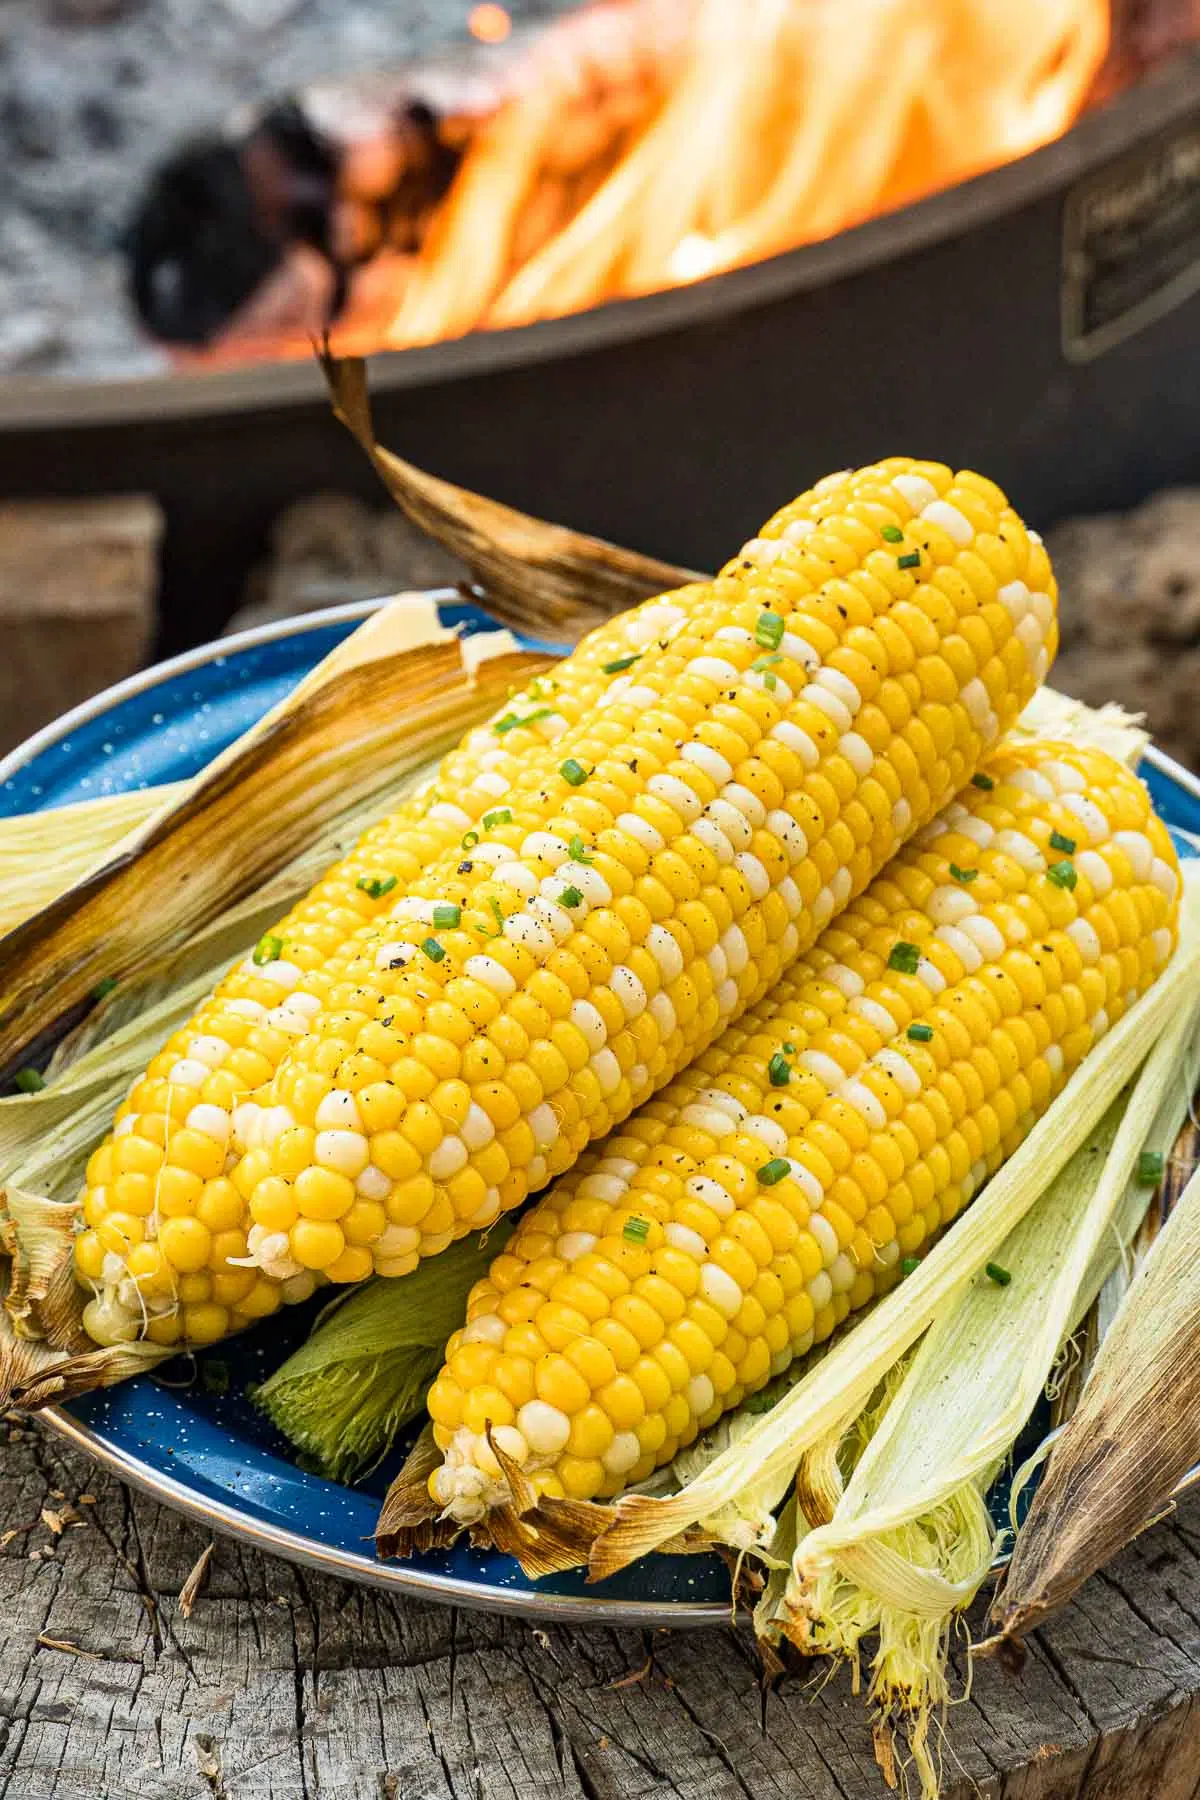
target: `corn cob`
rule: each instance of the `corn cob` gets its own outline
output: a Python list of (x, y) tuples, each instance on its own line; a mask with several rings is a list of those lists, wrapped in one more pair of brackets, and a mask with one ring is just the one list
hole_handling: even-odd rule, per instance
[(640, 1481), (890, 1284), (1017, 1146), (1092, 1045), (1159, 973), (1174, 947), (1179, 883), (1175, 852), (1139, 781), (1103, 752), (1047, 744), (1002, 749), (978, 781), (900, 854), (760, 1005), (536, 1205), (474, 1292), (427, 1403), (444, 1460), (429, 1479), (433, 1502), (467, 1524), (510, 1497), (493, 1445), (520, 1468), (539, 1497), (590, 1501)]
[(370, 1237), (346, 1238), (340, 1219), (357, 1193), (375, 1206), (395, 1273), (519, 1203), (666, 1081), (764, 989), (891, 853), (897, 842), (957, 789), (1028, 696), (1054, 645), (1053, 585), (1047, 560), (989, 483), (899, 461), (823, 484), (775, 519), (738, 562), (694, 598), (577, 728), (557, 740), (558, 767), (524, 769), (465, 856), (436, 864), (382, 920), (326, 965), (331, 1003), (280, 1068), (235, 1177), (263, 1229), (288, 1233), (291, 1255), (309, 1267), (341, 1266), (349, 1241), (360, 1274), (376, 1266)]
[[(236, 1163), (212, 1177), (250, 1253), (232, 1268), (217, 1235), (187, 1213), (183, 1267), (175, 1228), (135, 1251), (137, 1299), (179, 1297), (184, 1313), (163, 1312), (156, 1333), (217, 1336), (304, 1290), (316, 1274), (347, 1282), (375, 1270), (396, 1275), (522, 1200), (675, 1073), (768, 985), (912, 830), (956, 790), (1031, 694), (1055, 646), (1053, 581), (1045, 554), (989, 482), (900, 459), (823, 483), (775, 518), (719, 579), (658, 603), (658, 635), (546, 754), (529, 757), (459, 848), (410, 884), (398, 903), (303, 979), (325, 1004), (232, 1124)], [(119, 1328), (138, 1328), (127, 1303)]]
[[(197, 1014), (164, 1046), (116, 1114), (115, 1130), (90, 1158), (82, 1199), (85, 1228), (76, 1243), (76, 1276), (95, 1293), (85, 1312), (85, 1329), (102, 1344), (144, 1333), (157, 1343), (213, 1341), (230, 1328), (228, 1309), (236, 1309), (238, 1323), (274, 1311), (282, 1301), (278, 1284), (239, 1264), (248, 1253), (244, 1204), (225, 1176), (235, 1107), (273, 1075), (287, 1048), (319, 1007), (318, 988), (310, 978), (351, 933), (382, 913), (430, 862), (455, 845), (507, 788), (518, 770), (588, 709), (611, 682), (611, 664), (621, 664), (661, 628), (660, 610), (652, 600), (593, 631), (555, 671), (511, 698), (497, 718), (475, 729), (445, 758), (434, 781), (363, 835), (357, 844), (219, 985)], [(286, 1299), (300, 1300), (312, 1292), (313, 1277), (303, 1270), (287, 1286)]]

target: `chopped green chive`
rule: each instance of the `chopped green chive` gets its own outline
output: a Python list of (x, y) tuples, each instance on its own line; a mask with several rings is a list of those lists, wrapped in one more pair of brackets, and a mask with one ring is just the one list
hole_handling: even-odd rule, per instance
[(394, 875), (385, 877), (363, 876), (358, 879), (356, 883), (357, 889), (364, 892), (370, 899), (377, 899), (381, 898), (393, 890), (397, 885), (398, 878)]
[(769, 691), (776, 691), (778, 684), (778, 678), (774, 673), (768, 672), (763, 675), (763, 685)]
[(758, 616), (755, 629), (755, 640), (761, 647), (773, 651), (778, 649), (785, 632), (785, 621), (781, 616), (767, 609)]
[[(501, 825), (512, 823), (512, 810), (508, 808), (501, 808), (483, 814), (482, 823), (485, 830), (489, 830)], [(478, 842), (477, 834), (473, 841)]]
[(280, 958), (283, 950), (283, 939), (276, 935), (268, 933), (260, 939), (252, 955), (252, 960), (255, 966), (261, 967)]
[(650, 1227), (649, 1221), (639, 1217), (631, 1217), (625, 1223), (622, 1234), (626, 1240), (636, 1243), (644, 1244), (648, 1239)]
[(424, 953), (432, 962), (437, 963), (444, 959), (446, 954), (444, 947), (434, 938), (430, 937), (423, 941), (421, 948)]
[(1164, 1158), (1161, 1152), (1143, 1151), (1138, 1156), (1135, 1178), (1138, 1186), (1156, 1187), (1162, 1180), (1164, 1172)]
[(757, 1179), (761, 1185), (772, 1186), (784, 1179), (790, 1172), (790, 1164), (786, 1158), (773, 1158), (757, 1170)]
[(460, 848), (464, 851), (468, 851), (475, 847), (480, 842), (480, 835), (477, 831), (469, 830), (462, 838), (460, 842)]
[(902, 1275), (908, 1276), (916, 1272), (920, 1265), (920, 1259), (910, 1256), (902, 1259), (901, 1266)]
[(901, 940), (893, 946), (888, 959), (888, 968), (909, 975), (916, 974), (922, 956), (917, 945)]
[(590, 865), (594, 860), (593, 855), (587, 851), (580, 836), (576, 835), (570, 840), (569, 849), (569, 858), (584, 865)]
[(453, 903), (439, 903), (434, 906), (432, 920), (433, 925), (437, 928), (455, 929), (461, 924), (461, 907)]
[(1001, 1287), (1006, 1287), (1012, 1282), (1012, 1274), (1002, 1266), (989, 1261), (985, 1266), (985, 1272), (992, 1282)]
[(497, 930), (491, 932), (481, 925), (477, 928), (483, 936), (489, 939), (502, 935), (505, 920), (503, 912), (497, 899), (493, 895), (488, 902), (489, 908), (496, 923)]
[(907, 1038), (912, 1041), (922, 1043), (931, 1041), (933, 1037), (933, 1028), (924, 1023), (914, 1022), (908, 1026), (906, 1033)]
[(1050, 866), (1047, 870), (1048, 879), (1056, 885), (1068, 891), (1073, 891), (1077, 884), (1078, 876), (1074, 865), (1068, 860), (1063, 860)]
[(617, 674), (623, 672), (634, 665), (640, 658), (643, 653), (637, 652), (614, 660), (602, 665), (602, 669), (605, 674)]
[(768, 1065), (768, 1075), (771, 1086), (782, 1087), (789, 1084), (791, 1071), (785, 1056), (777, 1051), (771, 1058)]
[(899, 569), (906, 570), (919, 567), (921, 558), (919, 551), (912, 551), (897, 558), (897, 565)]
[(26, 1067), (18, 1071), (14, 1077), (14, 1084), (19, 1091), (29, 1094), (35, 1093), (44, 1089), (46, 1085), (44, 1078), (37, 1070), (31, 1067)]
[(577, 759), (569, 758), (560, 765), (560, 773), (570, 786), (576, 787), (582, 785), (587, 779), (589, 773)]
[(583, 897), (582, 892), (574, 886), (568, 886), (563, 889), (559, 896), (559, 903), (563, 906), (569, 908), (576, 908), (582, 903)]
[(96, 983), (91, 994), (93, 1000), (100, 1001), (107, 997), (118, 985), (118, 977), (106, 976)]
[(788, 1055), (793, 1055), (796, 1053), (794, 1044), (786, 1041), (782, 1046), (783, 1052)]
[(504, 735), (515, 729), (530, 725), (551, 715), (553, 709), (548, 706), (544, 706), (523, 717), (511, 713), (498, 720), (492, 729), (498, 735)]
[(1073, 855), (1077, 849), (1076, 841), (1061, 834), (1057, 831), (1052, 831), (1049, 842), (1051, 848), (1062, 853), (1067, 856)]
[(901, 530), (893, 525), (887, 525), (882, 527), (881, 534), (885, 541), (891, 543), (899, 543), (903, 541), (903, 534)]
[(954, 881), (964, 884), (968, 884), (976, 879), (979, 872), (977, 868), (963, 869), (951, 861), (949, 868), (950, 875)]
[(993, 789), (995, 784), (991, 777), (981, 772), (977, 772), (972, 778), (972, 785), (984, 791), (989, 791)]

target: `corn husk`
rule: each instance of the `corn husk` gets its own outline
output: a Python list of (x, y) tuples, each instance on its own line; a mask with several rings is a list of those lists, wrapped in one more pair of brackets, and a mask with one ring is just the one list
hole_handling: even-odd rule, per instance
[(465, 563), (482, 587), (488, 612), (529, 636), (573, 642), (596, 625), (644, 599), (705, 576), (570, 529), (543, 521), (426, 473), (378, 444), (372, 427), (365, 364), (361, 359), (336, 359), (326, 352), (321, 359), (337, 415), (366, 453), (394, 501), (416, 525)]
[(1191, 1179), (1141, 1267), (1100, 1349), (1075, 1413), (1052, 1448), (1046, 1471), (1017, 1541), (1011, 1565), (993, 1615), (999, 1644), (1012, 1646), (1068, 1601), (1085, 1580), (1169, 1508), (1178, 1485), (1200, 1460), (1200, 1174)]
[(120, 840), (143, 823), (160, 807), (181, 797), (187, 783), (176, 783), (118, 794), (6, 821), (0, 839), (0, 937), (45, 907), (63, 891), (76, 884), (109, 855)]
[[(12, 1260), (0, 1339), (0, 1403), (33, 1408), (138, 1372), (165, 1354), (148, 1343), (97, 1351), (80, 1333), (81, 1298), (70, 1277), (71, 1244), (79, 1223), (75, 1199), (87, 1160), (133, 1079), (221, 976), (305, 892), (369, 820), (381, 816), (431, 772), (438, 756), (546, 660), (518, 653), (506, 632), (461, 642), (441, 627), (430, 600), (404, 596), (363, 625), (282, 704), (194, 782), (178, 786), (112, 848), (107, 861), (0, 942), (0, 993), (8, 1002), (9, 1046), (60, 1033), (96, 983), (117, 977), (117, 985), (61, 1038), (47, 1068), (48, 1085), (40, 1092), (0, 1099), (0, 1246)], [(72, 830), (73, 809), (40, 818), (41, 843), (51, 846)], [(0, 821), (0, 845), (29, 842), (30, 820)], [(63, 879), (77, 873), (68, 858)]]

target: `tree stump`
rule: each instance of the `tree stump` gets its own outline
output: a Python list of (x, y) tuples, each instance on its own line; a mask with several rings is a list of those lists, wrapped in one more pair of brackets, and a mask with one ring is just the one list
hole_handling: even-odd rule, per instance
[[(179, 1597), (210, 1540), (200, 1529), (140, 1497), (26, 1422), (0, 1452), (0, 1599), (6, 1620), (0, 1659), (0, 1800), (650, 1800), (885, 1800), (864, 1710), (845, 1673), (822, 1687), (815, 1671), (791, 1673), (764, 1696), (753, 1646), (741, 1630), (674, 1632), (550, 1627), (431, 1606), (343, 1584), (218, 1540), (189, 1611)], [(1200, 1773), (1200, 1495), (1136, 1543), (1036, 1639), (1020, 1678), (981, 1661), (968, 1698), (950, 1711), (944, 1748), (948, 1800), (1193, 1800)]]

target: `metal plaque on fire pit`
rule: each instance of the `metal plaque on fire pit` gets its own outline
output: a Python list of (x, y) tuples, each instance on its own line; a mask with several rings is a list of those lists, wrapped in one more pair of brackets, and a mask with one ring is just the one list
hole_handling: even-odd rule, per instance
[(1172, 129), (1130, 155), (1113, 162), (1077, 185), (1067, 197), (1064, 216), (1062, 349), (1070, 362), (1089, 361), (1174, 307), (1200, 288), (1200, 121)]

